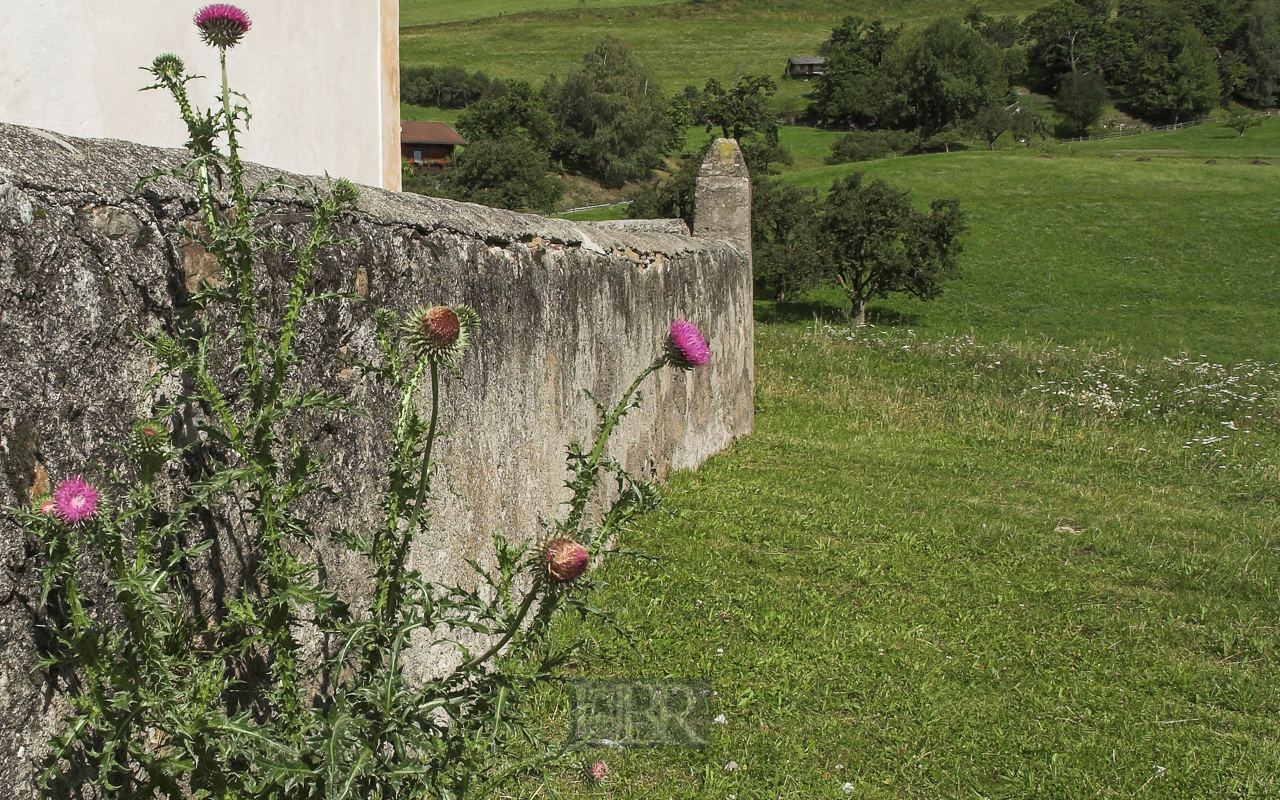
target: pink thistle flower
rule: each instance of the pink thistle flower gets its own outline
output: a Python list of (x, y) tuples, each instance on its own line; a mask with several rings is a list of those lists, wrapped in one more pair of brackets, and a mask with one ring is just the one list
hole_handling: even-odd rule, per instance
[(562, 583), (571, 582), (582, 575), (589, 563), (589, 553), (586, 547), (573, 539), (561, 538), (549, 543), (543, 551), (543, 562), (549, 576)]
[(679, 368), (688, 370), (706, 365), (710, 359), (709, 347), (703, 335), (696, 326), (686, 320), (678, 319), (671, 323), (667, 340), (667, 362)]
[(224, 50), (237, 44), (251, 27), (251, 20), (244, 11), (235, 6), (227, 4), (213, 4), (200, 9), (194, 19), (194, 24), (201, 30), (201, 37), (204, 42)]
[(97, 490), (80, 476), (75, 476), (60, 483), (56, 488), (54, 494), (54, 513), (65, 523), (75, 526), (79, 526), (97, 516), (100, 497)]
[(608, 766), (602, 761), (596, 761), (589, 766), (587, 771), (589, 776), (593, 782), (598, 783), (603, 782), (608, 774)]

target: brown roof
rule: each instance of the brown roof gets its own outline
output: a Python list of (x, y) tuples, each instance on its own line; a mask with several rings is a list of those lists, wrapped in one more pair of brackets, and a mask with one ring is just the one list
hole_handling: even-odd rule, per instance
[(442, 122), (433, 122), (411, 121), (401, 123), (401, 144), (438, 144), (469, 145), (468, 141), (463, 138), (447, 124)]

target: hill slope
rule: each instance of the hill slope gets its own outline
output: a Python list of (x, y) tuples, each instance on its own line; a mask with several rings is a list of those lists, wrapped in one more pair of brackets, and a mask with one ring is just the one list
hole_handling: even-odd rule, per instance
[(797, 184), (825, 191), (835, 178), (858, 169), (911, 192), (920, 205), (936, 197), (959, 197), (970, 226), (963, 258), (965, 277), (931, 304), (896, 297), (873, 306), (882, 322), (897, 322), (941, 333), (975, 332), (986, 338), (1048, 337), (1063, 343), (1126, 344), (1148, 355), (1188, 353), (1223, 360), (1254, 358), (1280, 362), (1280, 282), (1276, 276), (1280, 258), (1280, 191), (1280, 118), (1272, 118), (1243, 139), (1219, 125), (1058, 148), (1047, 158), (1028, 151), (971, 152), (910, 157), (796, 171), (784, 176)]

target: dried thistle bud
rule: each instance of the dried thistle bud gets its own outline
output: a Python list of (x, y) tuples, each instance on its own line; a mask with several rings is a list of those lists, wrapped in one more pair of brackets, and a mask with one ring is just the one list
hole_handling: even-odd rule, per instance
[(409, 317), (406, 324), (406, 333), (411, 346), (418, 357), (431, 360), (438, 364), (451, 365), (460, 356), (467, 346), (471, 335), (479, 325), (478, 317), (471, 308), (460, 306), (437, 306), (415, 310)]
[(436, 306), (427, 310), (421, 317), (419, 321), (419, 328), (421, 335), (434, 346), (443, 350), (454, 346), (458, 339), (461, 329), (460, 317), (453, 309), (446, 306)]
[(574, 581), (584, 573), (589, 563), (589, 553), (586, 547), (573, 539), (562, 538), (551, 541), (544, 549), (542, 560), (548, 575), (556, 581), (563, 583)]

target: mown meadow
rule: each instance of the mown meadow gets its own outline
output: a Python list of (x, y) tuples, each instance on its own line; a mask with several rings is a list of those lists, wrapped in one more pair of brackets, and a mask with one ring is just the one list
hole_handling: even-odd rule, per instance
[[(616, 557), (601, 568), (609, 584), (598, 605), (613, 609), (627, 637), (602, 627), (566, 627), (589, 642), (570, 672), (595, 680), (697, 682), (715, 691), (712, 737), (705, 749), (587, 749), (581, 758), (605, 761), (610, 774), (597, 785), (570, 771), (519, 795), (630, 798), (1263, 798), (1280, 796), (1280, 704), (1274, 680), (1280, 631), (1280, 343), (1279, 118), (1239, 136), (1219, 125), (1055, 147), (926, 155), (824, 166), (835, 132), (783, 127), (795, 162), (778, 170), (783, 179), (823, 194), (836, 178), (858, 170), (910, 191), (921, 208), (935, 197), (958, 197), (968, 220), (962, 278), (929, 304), (899, 297), (872, 303), (870, 329), (847, 328), (836, 292), (819, 291), (795, 303), (757, 299), (756, 431), (698, 469), (668, 479), (663, 507), (644, 518), (622, 544), (652, 557)], [(774, 72), (807, 41), (815, 48), (843, 12), (912, 20), (969, 8), (936, 3), (869, 5), (735, 2), (680, 4), (529, 2), (499, 21), (478, 12), (465, 21), (405, 0), (408, 58), (473, 66), (525, 79), (565, 70), (606, 31), (625, 37), (671, 88), (741, 71)], [(567, 737), (571, 716), (565, 694), (552, 692), (541, 709), (546, 725)]]

